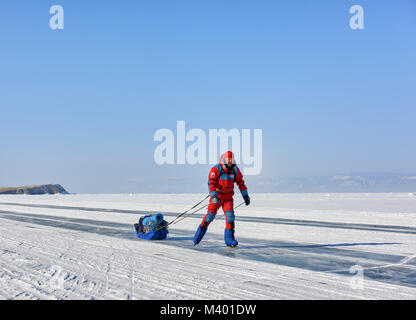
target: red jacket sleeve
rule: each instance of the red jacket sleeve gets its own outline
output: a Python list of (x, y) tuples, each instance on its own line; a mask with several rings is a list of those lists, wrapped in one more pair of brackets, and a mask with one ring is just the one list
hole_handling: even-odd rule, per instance
[(243, 197), (248, 194), (247, 189), (247, 188), (243, 179), (243, 176), (239, 168), (236, 168), (237, 173), (235, 175), (235, 182), (236, 182)]
[(219, 179), (219, 172), (217, 168), (216, 167), (212, 167), (212, 168), (210, 171), (208, 178), (209, 192), (211, 197), (214, 197), (212, 196), (217, 195), (217, 191)]

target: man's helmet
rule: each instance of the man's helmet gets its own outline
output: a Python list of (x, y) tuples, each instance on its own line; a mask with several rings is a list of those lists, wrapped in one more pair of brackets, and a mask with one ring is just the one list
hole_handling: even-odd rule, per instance
[(235, 165), (235, 161), (234, 154), (230, 151), (226, 151), (221, 157), (220, 162), (222, 162), (223, 166), (229, 170), (233, 168)]

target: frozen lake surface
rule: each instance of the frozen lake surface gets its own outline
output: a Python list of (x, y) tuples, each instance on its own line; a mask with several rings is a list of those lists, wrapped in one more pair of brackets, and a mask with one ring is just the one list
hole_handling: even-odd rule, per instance
[[(161, 212), (168, 222), (203, 198), (204, 194), (111, 194), (22, 196), (12, 195), (0, 195), (0, 299), (416, 299), (416, 195), (412, 193), (356, 194), (251, 194), (252, 204), (247, 207), (243, 205), (236, 209), (236, 238), (239, 242), (238, 248), (226, 248), (223, 238), (225, 220), (221, 209), (199, 246), (193, 246), (192, 237), (206, 210), (202, 210), (170, 227), (168, 238), (159, 242), (137, 239), (133, 226), (143, 214)], [(242, 201), (240, 195), (235, 196), (235, 205)]]

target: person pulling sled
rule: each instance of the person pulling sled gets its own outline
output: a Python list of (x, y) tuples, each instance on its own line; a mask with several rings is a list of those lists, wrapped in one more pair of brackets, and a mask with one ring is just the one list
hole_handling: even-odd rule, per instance
[(208, 180), (210, 198), (207, 213), (198, 227), (193, 240), (195, 246), (201, 241), (205, 234), (210, 223), (215, 219), (218, 210), (221, 206), (224, 212), (226, 221), (224, 235), (224, 241), (227, 246), (234, 247), (238, 245), (234, 235), (235, 231), (235, 221), (233, 200), (234, 190), (234, 184), (236, 182), (247, 206), (250, 204), (250, 198), (248, 194), (247, 188), (244, 182), (242, 173), (236, 165), (233, 153), (229, 151), (221, 155), (219, 163), (210, 169)]

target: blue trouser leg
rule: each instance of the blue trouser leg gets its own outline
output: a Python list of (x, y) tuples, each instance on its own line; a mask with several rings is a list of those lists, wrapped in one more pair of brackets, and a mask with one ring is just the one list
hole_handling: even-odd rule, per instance
[(215, 218), (216, 214), (212, 212), (207, 212), (207, 213), (202, 222), (198, 227), (193, 239), (194, 245), (196, 245), (201, 241), (205, 234), (209, 225)]
[(213, 222), (216, 216), (216, 213), (212, 212), (210, 212), (208, 211), (201, 224), (201, 226), (206, 226), (206, 227), (212, 222)]
[(234, 211), (227, 211), (225, 212), (226, 218), (226, 227), (224, 233), (224, 240), (226, 245), (229, 246), (236, 246), (239, 244), (238, 243), (235, 239), (234, 235), (235, 231), (235, 225), (234, 221), (235, 221)]
[(232, 229), (234, 225), (235, 218), (234, 211), (228, 210), (229, 211), (225, 211), (226, 224), (226, 228), (228, 229)]

